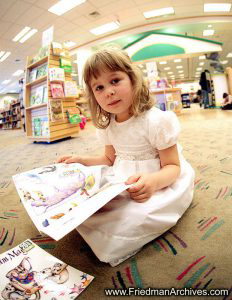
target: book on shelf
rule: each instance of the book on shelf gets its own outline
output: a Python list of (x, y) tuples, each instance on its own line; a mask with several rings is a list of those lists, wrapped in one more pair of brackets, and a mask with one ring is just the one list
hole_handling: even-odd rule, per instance
[(1, 270), (0, 275), (0, 292), (2, 299), (19, 300), (23, 299), (27, 300), (32, 299), (39, 299), (43, 300), (60, 299), (68, 300), (75, 299), (92, 281), (94, 277), (79, 270), (72, 267), (39, 247), (29, 239), (27, 239), (15, 247), (1, 254), (0, 255)]
[(63, 49), (62, 44), (57, 42), (54, 42), (53, 40), (52, 45), (52, 51), (53, 55), (55, 55), (59, 56), (61, 53)]
[(49, 137), (49, 128), (48, 117), (46, 116), (42, 116), (44, 117), (32, 117), (32, 133), (34, 137)]
[(63, 85), (60, 83), (50, 83), (50, 87), (52, 96), (54, 98), (63, 98), (64, 96), (64, 92)]
[(73, 108), (68, 108), (66, 111), (67, 116), (69, 121), (69, 123), (74, 124), (78, 124), (82, 122), (82, 119), (80, 115), (81, 113), (80, 109), (76, 107), (71, 107)]
[(34, 69), (30, 71), (29, 76), (29, 82), (32, 82), (36, 80), (37, 76), (37, 69)]
[(45, 86), (41, 86), (31, 89), (30, 98), (30, 106), (38, 105), (43, 103), (47, 102), (47, 87)]
[(64, 69), (56, 67), (52, 68), (49, 68), (49, 77), (50, 81), (64, 81), (65, 79)]
[(41, 66), (37, 68), (37, 74), (36, 78), (38, 79), (42, 77), (47, 75), (48, 71), (48, 67), (47, 63), (43, 65), (41, 65)]
[(72, 68), (71, 59), (67, 59), (63, 57), (61, 57), (60, 60), (60, 67), (63, 68), (66, 73), (72, 73)]
[(49, 103), (50, 105), (50, 109), (51, 121), (56, 121), (60, 120), (64, 118), (63, 113), (63, 109), (62, 100), (58, 99), (50, 99)]
[(21, 200), (27, 212), (34, 223), (38, 230), (46, 234), (56, 240), (59, 240), (74, 229), (107, 203), (116, 196), (131, 186), (121, 182), (107, 182), (102, 175), (105, 171), (104, 166), (94, 166), (88, 167), (77, 163), (67, 164), (60, 163), (46, 166), (18, 174), (12, 177)]
[(79, 95), (77, 85), (75, 81), (65, 81), (64, 84), (64, 91), (65, 97), (77, 97)]

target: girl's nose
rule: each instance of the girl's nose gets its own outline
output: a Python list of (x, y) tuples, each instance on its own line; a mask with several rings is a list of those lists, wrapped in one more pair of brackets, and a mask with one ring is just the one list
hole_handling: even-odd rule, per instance
[(115, 91), (111, 88), (107, 90), (107, 96), (111, 96), (115, 95)]

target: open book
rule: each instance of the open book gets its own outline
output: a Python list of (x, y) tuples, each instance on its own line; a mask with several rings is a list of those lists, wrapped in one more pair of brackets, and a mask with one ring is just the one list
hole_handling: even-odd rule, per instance
[(28, 239), (14, 248), (0, 254), (0, 299), (35, 300), (39, 299), (44, 300), (59, 299), (68, 300), (74, 299), (90, 284), (94, 277), (88, 274), (82, 272), (68, 265), (45, 251)]
[(22, 202), (31, 218), (38, 230), (48, 235), (54, 239), (59, 240), (83, 222), (113, 198), (131, 186), (126, 185), (122, 182), (111, 182), (104, 179), (105, 166), (95, 166), (87, 167), (77, 163), (69, 164), (64, 164), (55, 164), (35, 169), (12, 176)]

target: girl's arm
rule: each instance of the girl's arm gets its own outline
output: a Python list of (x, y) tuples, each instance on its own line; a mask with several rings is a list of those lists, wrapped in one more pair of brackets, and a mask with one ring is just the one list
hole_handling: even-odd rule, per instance
[(133, 176), (129, 177), (125, 184), (135, 183), (134, 186), (129, 189), (128, 190), (132, 199), (138, 202), (144, 202), (148, 200), (155, 191), (166, 187), (172, 185), (178, 177), (180, 173), (180, 165), (178, 153), (176, 144), (164, 150), (159, 150), (159, 153), (161, 169), (159, 171), (152, 173), (144, 173), (136, 174)]
[(86, 166), (101, 165), (105, 165), (112, 166), (114, 162), (115, 158), (115, 150), (113, 146), (111, 145), (106, 145), (104, 154), (100, 156), (77, 156), (67, 155), (60, 157), (57, 161), (57, 163), (68, 163), (66, 164), (73, 163), (78, 163), (82, 164)]

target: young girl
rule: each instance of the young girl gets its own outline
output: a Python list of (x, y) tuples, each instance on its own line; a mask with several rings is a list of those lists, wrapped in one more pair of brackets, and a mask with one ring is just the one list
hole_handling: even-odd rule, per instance
[(189, 163), (185, 160), (177, 143), (179, 131), (179, 124), (177, 118), (173, 112), (166, 111), (164, 112), (155, 107), (141, 76), (141, 72), (132, 64), (126, 53), (109, 49), (98, 51), (91, 56), (86, 63), (83, 74), (94, 125), (98, 128), (96, 133), (105, 147), (104, 155), (95, 157), (86, 157), (66, 155), (60, 158), (58, 162), (72, 163), (76, 162), (87, 166), (96, 165), (106, 165), (107, 170), (104, 179), (110, 181), (119, 180), (134, 185), (111, 201), (102, 209), (93, 215), (76, 229), (90, 246), (100, 261), (109, 262), (112, 266), (116, 265), (137, 252), (144, 245), (159, 236), (177, 223), (178, 220), (189, 206), (193, 196), (194, 172)]

